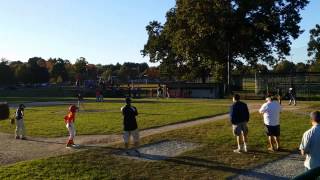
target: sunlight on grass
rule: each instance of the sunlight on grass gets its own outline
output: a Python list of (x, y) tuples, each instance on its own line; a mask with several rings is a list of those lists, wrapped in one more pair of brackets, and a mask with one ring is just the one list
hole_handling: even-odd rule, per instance
[[(137, 107), (139, 112), (138, 120), (139, 128), (142, 129), (170, 124), (185, 121), (192, 120), (224, 113), (228, 112), (229, 100), (203, 100), (181, 99), (163, 99), (159, 100), (151, 99), (140, 99), (134, 101), (133, 105)], [(100, 103), (91, 102), (84, 104), (84, 108), (76, 115), (76, 124), (77, 134), (103, 134), (120, 133), (122, 130), (122, 116), (120, 109), (124, 104), (122, 99), (115, 99)], [(25, 111), (25, 123), (27, 135), (31, 136), (54, 137), (65, 136), (67, 132), (66, 131), (63, 118), (67, 112), (68, 106), (66, 105), (58, 105), (60, 106), (36, 107), (27, 107)], [(14, 126), (10, 125), (8, 121), (0, 122), (0, 131), (10, 133), (14, 132)]]
[[(31, 177), (55, 177), (61, 179), (76, 179), (80, 178), (97, 179), (130, 179), (134, 178), (147, 179), (151, 177), (154, 179), (194, 179), (203, 178), (222, 179), (236, 174), (246, 169), (255, 167), (282, 157), (296, 150), (303, 132), (310, 127), (310, 123), (306, 114), (285, 111), (281, 115), (281, 135), (283, 151), (274, 153), (268, 153), (266, 149), (267, 145), (262, 118), (258, 113), (252, 113), (249, 125), (249, 153), (237, 154), (233, 153), (231, 149), (236, 148), (229, 120), (223, 120), (187, 128), (172, 131), (143, 138), (142, 144), (157, 142), (163, 140), (175, 140), (200, 143), (203, 146), (195, 150), (187, 152), (179, 156), (164, 161), (152, 162), (147, 162), (128, 159), (112, 155), (114, 148), (101, 148), (58, 157), (19, 163), (9, 166), (0, 167), (0, 179), (7, 179), (16, 178), (21, 179)], [(122, 147), (122, 145), (118, 145), (115, 147)]]

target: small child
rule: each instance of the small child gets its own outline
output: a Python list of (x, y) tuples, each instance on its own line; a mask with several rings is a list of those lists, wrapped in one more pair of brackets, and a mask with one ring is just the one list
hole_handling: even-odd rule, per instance
[(76, 132), (74, 123), (75, 121), (75, 116), (77, 109), (78, 108), (74, 105), (72, 105), (69, 107), (69, 111), (68, 113), (64, 118), (66, 124), (66, 128), (68, 129), (69, 134), (69, 138), (66, 145), (67, 147), (71, 147), (75, 146), (74, 141), (73, 142)]
[(15, 139), (27, 140), (26, 139), (25, 134), (24, 119), (23, 121), (24, 114), (24, 110), (25, 106), (24, 104), (20, 104), (17, 109), (15, 113), (16, 125), (15, 135)]

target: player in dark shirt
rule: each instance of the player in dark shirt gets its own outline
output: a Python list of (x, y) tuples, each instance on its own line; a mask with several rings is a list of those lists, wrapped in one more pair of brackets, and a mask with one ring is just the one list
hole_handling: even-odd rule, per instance
[(294, 88), (289, 88), (289, 92), (288, 92), (290, 100), (289, 101), (289, 105), (291, 105), (293, 103), (294, 106), (296, 106), (296, 93)]
[(84, 99), (81, 93), (78, 93), (77, 96), (78, 107), (77, 107), (79, 112), (80, 109), (80, 105), (83, 109), (83, 103), (82, 103)]
[[(235, 94), (233, 98), (233, 102), (234, 102), (230, 108), (230, 119), (232, 124), (233, 132), (234, 136), (236, 137), (238, 148), (234, 150), (234, 152), (239, 153), (242, 151), (247, 152), (247, 142), (248, 128), (247, 124), (249, 120), (249, 111), (247, 106), (248, 105), (243, 102), (240, 101), (240, 95), (236, 94)], [(241, 140), (243, 143), (243, 148), (241, 148)]]
[[(136, 117), (138, 114), (137, 108), (131, 105), (131, 100), (128, 96), (125, 101), (126, 101), (126, 105), (121, 108), (122, 113), (124, 118), (123, 120), (123, 124), (124, 128), (123, 127), (124, 132), (123, 137), (126, 150), (127, 148), (128, 150), (130, 137), (131, 136), (133, 137), (134, 145), (135, 148), (139, 146), (139, 134), (138, 127), (136, 119)], [(136, 153), (141, 154), (136, 150), (135, 149)]]

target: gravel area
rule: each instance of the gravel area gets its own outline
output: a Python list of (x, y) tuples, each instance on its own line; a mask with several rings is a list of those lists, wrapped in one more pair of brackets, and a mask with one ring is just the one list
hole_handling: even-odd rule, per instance
[(141, 155), (137, 154), (134, 150), (131, 150), (126, 153), (127, 152), (123, 152), (119, 155), (124, 156), (126, 156), (132, 158), (140, 160), (148, 160), (150, 161), (163, 160), (168, 158), (177, 156), (187, 151), (189, 151), (197, 148), (201, 146), (201, 145), (195, 143), (179, 141), (172, 141), (164, 140), (166, 141), (162, 141), (145, 145), (137, 149)]
[(304, 168), (303, 163), (304, 160), (302, 156), (298, 154), (292, 154), (282, 159), (267, 164), (263, 166), (249, 171), (229, 179), (238, 180), (256, 180), (260, 179), (266, 180), (291, 179), (296, 176), (304, 172)]

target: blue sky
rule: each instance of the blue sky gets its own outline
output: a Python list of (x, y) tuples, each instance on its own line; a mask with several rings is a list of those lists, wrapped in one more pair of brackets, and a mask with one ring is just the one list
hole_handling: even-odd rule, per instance
[[(145, 28), (149, 21), (154, 20), (165, 21), (165, 12), (175, 5), (175, 0), (29, 0), (25, 1), (21, 0), (0, 0), (0, 56), (12, 60), (19, 60), (26, 61), (29, 57), (40, 56), (44, 58), (55, 57), (59, 57), (70, 60), (74, 62), (76, 58), (83, 56), (91, 63), (98, 63), (105, 64), (130, 61), (141, 62), (148, 62), (148, 58), (142, 58), (140, 52), (147, 39), (147, 34)], [(307, 44), (309, 37), (308, 33), (309, 29), (314, 27), (316, 23), (320, 23), (320, 0), (312, 0), (308, 6), (302, 13), (303, 19), (301, 23), (302, 28), (306, 30), (292, 45), (292, 56), (288, 57), (289, 60), (300, 61), (307, 58), (306, 53)]]

